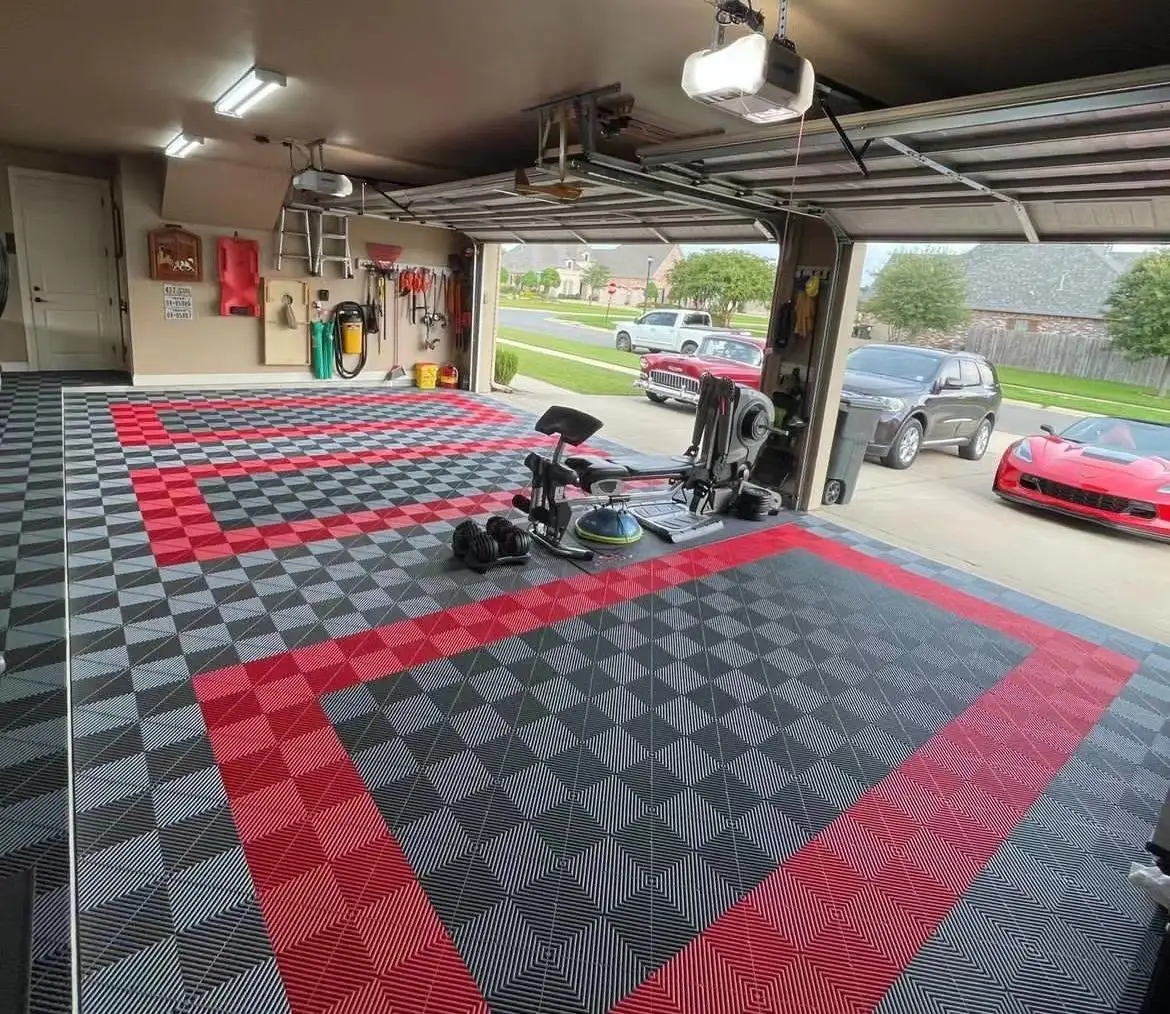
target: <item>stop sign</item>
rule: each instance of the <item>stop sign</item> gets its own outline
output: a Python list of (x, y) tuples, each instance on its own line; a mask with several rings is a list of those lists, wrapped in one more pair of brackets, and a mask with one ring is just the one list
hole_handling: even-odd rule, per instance
[(617, 286), (615, 282), (610, 282), (607, 287), (607, 291), (610, 295), (614, 294), (617, 290)]

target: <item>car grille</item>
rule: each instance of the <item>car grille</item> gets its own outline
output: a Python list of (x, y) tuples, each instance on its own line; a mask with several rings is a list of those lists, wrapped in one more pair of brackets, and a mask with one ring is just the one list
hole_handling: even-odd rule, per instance
[(1156, 506), (1151, 503), (1092, 491), (1042, 478), (1028, 474), (1021, 476), (1021, 486), (1035, 490), (1051, 498), (1075, 505), (1088, 507), (1105, 512), (1145, 519), (1156, 519)]
[(652, 370), (649, 374), (649, 379), (653, 384), (685, 393), (697, 393), (699, 388), (698, 382), (692, 378), (681, 374), (656, 370)]

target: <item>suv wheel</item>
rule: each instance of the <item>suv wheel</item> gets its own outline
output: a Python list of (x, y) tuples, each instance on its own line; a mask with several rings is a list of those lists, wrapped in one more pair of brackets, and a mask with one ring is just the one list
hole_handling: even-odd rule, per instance
[(617, 334), (616, 341), (616, 348), (621, 351), (632, 352), (632, 344), (630, 335), (624, 331)]
[(959, 447), (959, 456), (965, 460), (978, 461), (984, 456), (988, 448), (993, 429), (993, 421), (989, 418), (985, 418), (980, 424), (976, 432), (968, 442)]
[(919, 455), (922, 446), (923, 428), (920, 422), (914, 418), (910, 418), (903, 425), (888, 452), (882, 460), (882, 464), (887, 467), (899, 470), (906, 469), (913, 465)]
[(684, 356), (691, 356), (696, 352), (698, 347), (696, 343), (692, 341), (687, 341), (682, 346), (680, 350)]
[(649, 400), (654, 403), (659, 404), (665, 403), (669, 398), (650, 391), (645, 391), (646, 395)]

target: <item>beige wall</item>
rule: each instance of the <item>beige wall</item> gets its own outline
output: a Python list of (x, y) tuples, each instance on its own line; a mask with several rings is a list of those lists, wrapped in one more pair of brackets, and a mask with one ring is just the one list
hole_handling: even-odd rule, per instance
[[(302, 372), (299, 367), (267, 367), (262, 364), (262, 322), (256, 318), (222, 317), (218, 314), (219, 286), (215, 279), (215, 239), (235, 231), (223, 226), (213, 227), (190, 221), (176, 222), (203, 238), (204, 282), (194, 285), (195, 315), (194, 321), (166, 321), (163, 312), (163, 283), (149, 279), (147, 234), (165, 223), (160, 216), (166, 172), (165, 160), (153, 157), (120, 158), (117, 189), (123, 211), (133, 368), (136, 377), (206, 374), (286, 374)], [(462, 250), (467, 240), (456, 232), (390, 222), (379, 218), (350, 218), (350, 245), (355, 257), (362, 258), (369, 240), (402, 246), (401, 264), (446, 267), (448, 255)], [(317, 289), (329, 289), (329, 305), (348, 299), (364, 300), (364, 272), (349, 280), (339, 278), (340, 264), (326, 265), (326, 278), (307, 278), (303, 262), (286, 262), (279, 275), (273, 267), (273, 232), (239, 229), (239, 236), (259, 241), (262, 277), (306, 278), (314, 297)], [(445, 334), (433, 352), (421, 348), (422, 326), (411, 326), (403, 315), (399, 321), (400, 363), (409, 370), (415, 361), (443, 362), (451, 357), (451, 343)], [(394, 363), (393, 342), (387, 334), (379, 352), (377, 336), (370, 337), (369, 358), (362, 379), (382, 379)], [(214, 187), (223, 185), (222, 172), (209, 173), (208, 215), (222, 221), (221, 202), (214, 200)], [(184, 184), (185, 202), (194, 209), (199, 206), (189, 177)]]
[[(13, 232), (13, 213), (8, 168), (24, 168), (109, 179), (112, 174), (112, 164), (107, 160), (29, 150), (0, 145), (0, 242), (4, 241), (6, 234)], [(7, 305), (0, 319), (0, 363), (24, 363), (28, 362), (20, 294), (20, 265), (15, 254), (8, 254), (10, 275)]]

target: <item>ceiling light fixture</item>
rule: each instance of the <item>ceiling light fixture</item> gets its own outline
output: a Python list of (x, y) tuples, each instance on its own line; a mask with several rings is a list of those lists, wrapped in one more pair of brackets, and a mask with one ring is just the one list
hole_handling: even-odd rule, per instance
[(285, 76), (276, 72), (253, 67), (218, 99), (214, 106), (216, 114), (236, 118), (243, 117), (261, 101), (279, 89), (286, 86), (287, 80)]
[(164, 152), (167, 157), (178, 158), (185, 158), (204, 144), (204, 138), (190, 135), (180, 132), (166, 145)]

